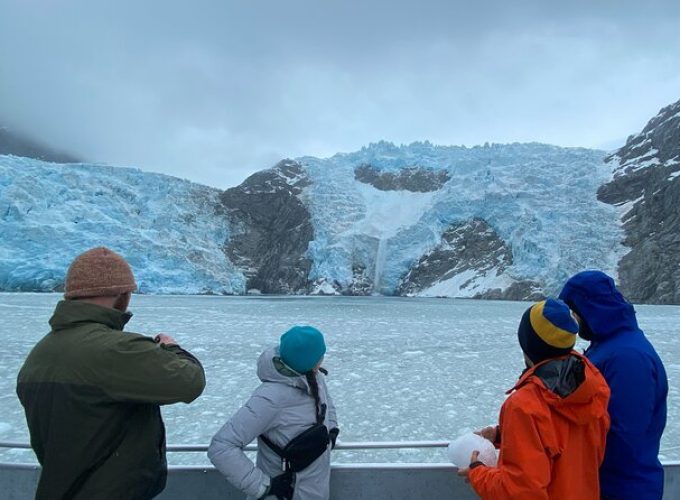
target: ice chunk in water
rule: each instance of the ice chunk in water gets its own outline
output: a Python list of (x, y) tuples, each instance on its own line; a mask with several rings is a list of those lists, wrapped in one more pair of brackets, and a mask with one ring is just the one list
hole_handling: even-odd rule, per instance
[(496, 466), (497, 460), (496, 452), (492, 443), (486, 439), (474, 433), (465, 433), (453, 441), (448, 445), (447, 452), (449, 458), (454, 465), (463, 468), (469, 465), (472, 452), (476, 450), (480, 452), (478, 460), (489, 466)]

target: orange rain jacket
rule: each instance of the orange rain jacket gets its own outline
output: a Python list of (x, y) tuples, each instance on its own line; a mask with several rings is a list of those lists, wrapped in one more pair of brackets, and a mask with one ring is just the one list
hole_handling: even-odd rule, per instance
[(578, 500), (599, 499), (599, 487), (598, 470), (604, 456), (606, 434), (610, 423), (607, 408), (610, 391), (600, 372), (582, 355), (572, 351), (569, 355), (544, 361), (526, 371), (514, 387), (501, 408), (499, 421), (500, 437), (500, 453), (497, 467), (477, 466), (469, 470), (469, 480), (475, 491), (484, 499), (517, 499), (528, 500), (541, 499)]

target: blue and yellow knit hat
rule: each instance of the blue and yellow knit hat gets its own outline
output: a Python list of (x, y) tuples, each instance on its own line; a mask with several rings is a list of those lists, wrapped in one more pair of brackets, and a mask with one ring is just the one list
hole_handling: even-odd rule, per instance
[(534, 364), (549, 358), (562, 356), (569, 353), (575, 344), (579, 328), (578, 324), (567, 305), (563, 301), (558, 299), (549, 298), (535, 304), (526, 311), (521, 319), (518, 331), (519, 342), (523, 351)]
[(324, 355), (326, 351), (326, 347), (322, 333), (314, 327), (308, 326), (295, 326), (283, 334), (280, 339), (279, 350), (279, 354), (282, 361), (288, 366), (297, 372), (303, 374), (311, 370), (317, 365)]

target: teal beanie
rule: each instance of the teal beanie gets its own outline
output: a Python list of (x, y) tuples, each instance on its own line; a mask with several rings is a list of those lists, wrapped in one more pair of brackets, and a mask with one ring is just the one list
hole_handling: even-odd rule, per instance
[(318, 330), (310, 326), (295, 326), (283, 334), (280, 339), (279, 352), (282, 361), (288, 366), (299, 373), (306, 373), (315, 367), (322, 358), (326, 351), (326, 347), (322, 333)]

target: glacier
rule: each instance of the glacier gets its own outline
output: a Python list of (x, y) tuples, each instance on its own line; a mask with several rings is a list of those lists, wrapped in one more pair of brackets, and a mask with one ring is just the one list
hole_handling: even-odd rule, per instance
[[(536, 143), (503, 145), (495, 144), (469, 148), (416, 143), (402, 147), (381, 141), (354, 153), (336, 155), (328, 159), (302, 158), (298, 160), (312, 180), (305, 198), (314, 220), (315, 240), (310, 244), (309, 253), (313, 263), (310, 279), (346, 287), (351, 283), (357, 255), (365, 258), (365, 265), (375, 267), (380, 294), (391, 294), (417, 259), (439, 243), (443, 232), (453, 223), (479, 218), (485, 220), (511, 248), (514, 263), (505, 273), (458, 276), (422, 291), (418, 295), (471, 297), (494, 288), (506, 288), (514, 280), (528, 279), (542, 283), (547, 293), (556, 293), (570, 275), (585, 268), (596, 267), (616, 276), (617, 262), (627, 250), (621, 245), (622, 233), (616, 208), (596, 200), (598, 187), (612, 178), (612, 169), (603, 163), (604, 152), (579, 148), (564, 148)], [(425, 193), (379, 190), (355, 179), (355, 167), (369, 165), (386, 172), (415, 167), (446, 172), (449, 180), (438, 190)]]
[[(437, 146), (424, 142), (398, 146), (382, 141), (352, 153), (341, 153), (328, 158), (302, 157), (294, 160), (307, 180), (298, 197), (308, 211), (314, 233), (305, 254), (311, 265), (308, 277), (309, 287), (293, 293), (350, 294), (358, 282), (367, 283), (361, 294), (398, 295), (403, 279), (425, 254), (444, 244), (442, 236), (453, 225), (479, 219), (505, 243), (513, 259), (507, 268), (470, 269), (431, 284), (413, 295), (473, 297), (494, 289), (504, 289), (521, 280), (538, 283), (544, 293), (555, 293), (569, 275), (591, 266), (615, 275), (619, 259), (626, 251), (617, 207), (597, 201), (597, 189), (614, 176), (601, 151), (578, 148), (564, 148), (536, 143), (474, 146)], [(247, 270), (236, 267), (225, 250), (242, 221), (219, 200), (223, 191), (169, 176), (134, 169), (85, 164), (58, 164), (7, 155), (0, 157), (0, 289), (8, 291), (58, 291), (71, 258), (87, 248), (106, 245), (129, 258), (142, 293), (192, 294), (245, 294), (248, 290)], [(382, 178), (383, 187), (365, 179), (371, 177)], [(244, 196), (249, 194), (248, 179), (242, 184)], [(301, 180), (285, 178), (288, 187)]]
[(146, 173), (137, 169), (83, 164), (56, 164), (27, 158), (4, 155), (0, 160), (0, 289), (8, 291), (49, 291), (61, 289), (67, 268), (74, 256), (91, 247), (106, 245), (125, 256), (132, 266), (141, 293), (188, 294), (240, 294), (245, 292), (245, 278), (225, 256), (221, 247), (229, 237), (229, 227), (225, 218), (219, 214), (218, 190), (165, 175)]

